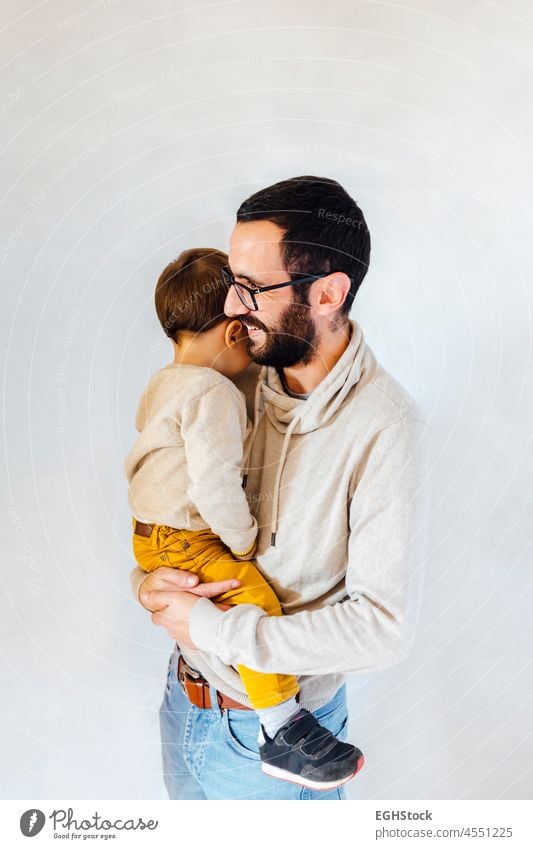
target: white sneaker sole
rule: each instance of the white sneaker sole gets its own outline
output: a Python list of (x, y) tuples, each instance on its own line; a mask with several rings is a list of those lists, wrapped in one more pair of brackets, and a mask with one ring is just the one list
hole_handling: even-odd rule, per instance
[(262, 763), (261, 768), (264, 773), (272, 777), (291, 782), (307, 788), (322, 791), (334, 789), (345, 784), (355, 777), (356, 774), (360, 771), (364, 764), (364, 757), (362, 756), (359, 760), (356, 768), (353, 773), (341, 780), (325, 782), (314, 781), (279, 768), (268, 763)]

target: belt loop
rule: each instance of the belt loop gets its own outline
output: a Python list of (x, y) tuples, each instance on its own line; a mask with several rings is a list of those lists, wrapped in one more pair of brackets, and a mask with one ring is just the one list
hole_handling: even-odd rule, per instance
[(178, 671), (177, 671), (180, 653), (179, 645), (175, 643), (170, 659), (171, 677), (173, 681), (178, 680)]
[(160, 537), (161, 525), (153, 525), (151, 534), (150, 539), (150, 544), (151, 548), (156, 549), (161, 548)]
[(216, 714), (219, 718), (223, 715), (223, 711), (220, 707), (218, 694), (216, 688), (210, 684), (209, 689), (211, 701), (211, 710), (214, 715)]

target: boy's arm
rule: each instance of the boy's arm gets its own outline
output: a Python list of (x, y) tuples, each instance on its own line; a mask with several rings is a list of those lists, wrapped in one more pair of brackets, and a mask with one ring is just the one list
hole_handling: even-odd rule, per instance
[(198, 649), (216, 654), (228, 665), (242, 664), (261, 672), (275, 672), (299, 675), (370, 670), (387, 666), (402, 659), (408, 651), (413, 640), (425, 552), (427, 515), (425, 425), (418, 420), (405, 418), (388, 427), (379, 434), (351, 502), (346, 583), (347, 600), (335, 604), (282, 617), (269, 617), (255, 605), (239, 605), (224, 613), (206, 599), (201, 599), (192, 609), (189, 624), (191, 638)]
[(217, 383), (208, 387), (204, 393), (191, 400), (183, 411), (181, 421), (181, 434), (184, 441), (189, 481), (187, 495), (211, 530), (237, 555), (242, 556), (252, 552), (257, 534), (257, 522), (250, 512), (242, 485), (241, 466), (243, 458), (243, 441), (245, 436), (247, 420), (244, 400), (238, 389), (225, 383)]

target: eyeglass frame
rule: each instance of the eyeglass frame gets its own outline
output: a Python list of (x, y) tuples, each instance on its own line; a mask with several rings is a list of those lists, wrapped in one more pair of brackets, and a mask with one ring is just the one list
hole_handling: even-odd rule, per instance
[(326, 276), (329, 272), (318, 275), (308, 275), (304, 277), (276, 284), (252, 288), (235, 280), (235, 278), (229, 266), (224, 266), (221, 270), (223, 276), (230, 286), (241, 287), (249, 293), (254, 307), (250, 308), (243, 300), (239, 292), (238, 288), (236, 289), (239, 299), (244, 306), (252, 311), (257, 311), (259, 308), (255, 296), (257, 294), (289, 286), (296, 285), (300, 283), (315, 281)]

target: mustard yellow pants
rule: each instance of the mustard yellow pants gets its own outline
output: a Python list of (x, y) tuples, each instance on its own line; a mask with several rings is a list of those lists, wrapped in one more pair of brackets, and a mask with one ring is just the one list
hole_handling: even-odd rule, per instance
[[(173, 567), (196, 574), (204, 582), (237, 579), (241, 582), (239, 587), (219, 595), (215, 600), (231, 605), (246, 603), (258, 605), (268, 614), (278, 616), (282, 613), (278, 598), (252, 561), (237, 561), (218, 536), (210, 530), (193, 531), (176, 529), (162, 525), (154, 525), (150, 538), (133, 533), (133, 549), (135, 558), (141, 569), (150, 572), (162, 566)], [(253, 707), (257, 709), (272, 707), (296, 695), (300, 689), (294, 676), (258, 672), (240, 665), (237, 668)]]

